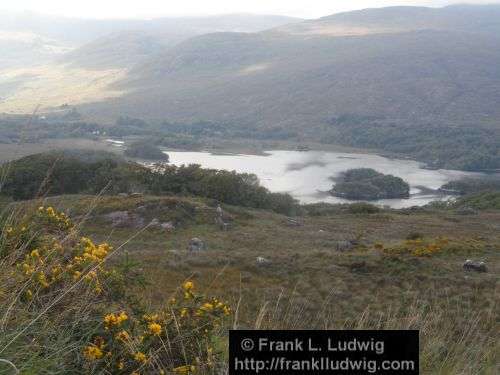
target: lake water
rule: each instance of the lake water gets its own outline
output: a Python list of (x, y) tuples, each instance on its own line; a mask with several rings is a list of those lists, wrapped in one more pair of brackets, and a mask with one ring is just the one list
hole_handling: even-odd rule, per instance
[(431, 192), (427, 189), (436, 190), (447, 182), (469, 176), (477, 176), (481, 174), (450, 170), (432, 170), (424, 169), (424, 164), (410, 160), (391, 159), (373, 154), (361, 154), (319, 151), (300, 152), (296, 151), (269, 151), (264, 155), (224, 154), (214, 154), (206, 152), (168, 152), (171, 164), (178, 165), (199, 164), (203, 167), (216, 169), (233, 170), (240, 172), (253, 173), (259, 177), (261, 184), (273, 192), (286, 192), (303, 203), (314, 203), (319, 202), (338, 203), (353, 202), (340, 198), (331, 196), (327, 192), (335, 182), (330, 179), (338, 176), (341, 172), (354, 168), (372, 168), (384, 174), (390, 174), (400, 177), (410, 184), (410, 199), (388, 199), (371, 202), (377, 204), (400, 208), (426, 204), (435, 200), (447, 199), (450, 197), (435, 192)]

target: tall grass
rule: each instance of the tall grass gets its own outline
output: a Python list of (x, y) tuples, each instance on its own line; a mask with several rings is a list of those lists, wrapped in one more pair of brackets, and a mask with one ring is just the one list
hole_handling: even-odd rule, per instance
[(432, 303), (415, 300), (411, 305), (404, 308), (394, 309), (389, 305), (384, 313), (373, 312), (369, 305), (358, 317), (345, 320), (340, 324), (338, 317), (331, 314), (329, 306), (333, 301), (326, 303), (316, 315), (308, 315), (308, 306), (296, 302), (293, 297), (281, 297), (276, 301), (264, 304), (258, 313), (253, 328), (258, 329), (365, 329), (388, 330), (403, 329), (420, 330), (420, 369), (422, 374), (457, 375), (498, 374), (500, 363), (500, 344), (498, 326), (498, 303), (494, 303), (488, 311), (481, 310), (461, 309), (458, 315), (449, 311), (457, 311), (446, 304)]

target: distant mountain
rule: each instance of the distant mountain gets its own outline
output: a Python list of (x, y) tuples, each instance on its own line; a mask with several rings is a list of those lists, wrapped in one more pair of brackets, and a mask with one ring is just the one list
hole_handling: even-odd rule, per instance
[(19, 68), (27, 66), (31, 66), (45, 63), (53, 60), (55, 57), (60, 56), (72, 48), (65, 43), (28, 31), (2, 31), (0, 28), (0, 69), (9, 68)]
[(273, 32), (278, 32), (297, 35), (322, 35), (337, 36), (364, 35), (386, 33), (395, 33), (426, 30), (457, 31), (487, 33), (498, 35), (500, 33), (499, 10), (499, 5), (453, 5), (442, 8), (436, 8), (401, 6), (383, 8), (369, 9), (336, 14), (318, 19), (276, 28)]
[(143, 31), (122, 31), (105, 36), (63, 55), (57, 61), (58, 63), (67, 64), (73, 67), (81, 67), (91, 69), (126, 68), (134, 65), (158, 53), (167, 47), (183, 40), (185, 36), (177, 35), (170, 35), (163, 39), (156, 35), (152, 35)]
[[(299, 127), (324, 124), (328, 119), (345, 113), (394, 119), (439, 119), (445, 121), (500, 118), (500, 107), (496, 104), (500, 93), (500, 32), (495, 31), (500, 21), (500, 6), (471, 6), (436, 9), (403, 7), (368, 10), (333, 16), (254, 34), (236, 33), (215, 33), (192, 38), (136, 67), (118, 87), (131, 93), (127, 96), (93, 106), (92, 112), (124, 113), (134, 116), (144, 116), (182, 121), (210, 120), (250, 124), (255, 127), (282, 126)], [(297, 29), (319, 29), (315, 25), (338, 25), (340, 20), (358, 25), (378, 23), (408, 25), (398, 31), (345, 36), (291, 32)], [(465, 19), (468, 9), (476, 29), (464, 31), (465, 22), (459, 22), (460, 16)], [(425, 12), (437, 15), (425, 25), (417, 27), (416, 19), (425, 20)], [(431, 24), (460, 25), (455, 28), (430, 28)]]
[[(201, 17), (160, 18), (149, 20), (90, 20), (48, 16), (26, 13), (0, 13), (0, 46), (2, 50), (0, 57), (0, 67), (21, 67), (40, 64), (56, 59), (60, 62), (73, 64), (81, 67), (102, 68), (122, 66), (139, 61), (141, 57), (150, 56), (156, 52), (158, 47), (170, 47), (191, 37), (207, 33), (221, 31), (256, 32), (286, 24), (300, 21), (300, 19), (282, 16), (241, 14)], [(64, 53), (76, 48), (73, 53), (60, 57)]]
[(59, 40), (76, 45), (82, 45), (109, 34), (125, 31), (132, 31), (158, 32), (180, 34), (200, 34), (217, 31), (233, 31), (256, 32), (286, 24), (301, 21), (297, 18), (275, 15), (232, 14), (201, 17), (187, 17), (155, 18), (147, 20), (119, 19), (85, 19), (50, 16), (28, 12), (0, 12), (0, 31), (20, 31), (33, 33), (55, 40)]

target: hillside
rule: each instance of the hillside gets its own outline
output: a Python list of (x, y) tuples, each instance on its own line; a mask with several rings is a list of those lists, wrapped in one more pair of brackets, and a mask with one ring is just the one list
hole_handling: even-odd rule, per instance
[[(0, 68), (18, 68), (26, 66), (38, 65), (56, 60), (61, 62), (74, 64), (80, 67), (99, 68), (104, 69), (117, 59), (113, 67), (120, 65), (126, 57), (129, 63), (138, 62), (132, 58), (138, 54), (152, 56), (155, 51), (151, 46), (158, 45), (168, 47), (194, 36), (217, 31), (257, 32), (301, 20), (290, 17), (271, 15), (234, 14), (217, 16), (197, 17), (156, 18), (149, 20), (98, 20), (57, 17), (25, 12), (16, 13), (0, 11), (0, 45), (2, 52), (0, 59)], [(64, 53), (75, 49), (73, 53), (66, 55)]]
[[(6, 318), (6, 335), (0, 336), (3, 357), (29, 373), (78, 372), (96, 373), (122, 362), (127, 370), (162, 368), (169, 372), (175, 367), (194, 363), (199, 374), (214, 373), (205, 367), (209, 361), (222, 368), (227, 360), (227, 331), (230, 327), (273, 329), (420, 329), (421, 370), (425, 373), (493, 373), (498, 359), (498, 331), (494, 313), (498, 268), (498, 231), (493, 230), (499, 219), (498, 211), (485, 211), (476, 215), (462, 216), (449, 211), (354, 213), (340, 210), (302, 217), (302, 226), (289, 226), (286, 217), (267, 211), (224, 205), (224, 212), (232, 219), (229, 231), (219, 231), (213, 222), (215, 208), (211, 201), (192, 197), (158, 196), (126, 197), (73, 195), (26, 202), (9, 206), (4, 212), (15, 212), (14, 220), (6, 220), (3, 231), (10, 241), (0, 244), (0, 259), (17, 259), (18, 263), (2, 261), (1, 275), (0, 314)], [(217, 298), (230, 307), (223, 319), (211, 314), (217, 329), (194, 314), (204, 302)], [(162, 315), (155, 318), (164, 345), (159, 345), (142, 320), (165, 309), (183, 323), (174, 327)], [(466, 258), (487, 259), (488, 273), (465, 272), (461, 265)], [(132, 353), (115, 337), (121, 329), (126, 329), (135, 347)], [(23, 233), (31, 239), (35, 234), (39, 250), (17, 246)], [(112, 318), (111, 314), (123, 316), (127, 321), (120, 327), (103, 327), (103, 322)], [(74, 224), (71, 241), (65, 241), (68, 232), (54, 227), (65, 223), (68, 216)], [(206, 248), (196, 252), (186, 250), (194, 237), (202, 240)], [(93, 274), (84, 268), (96, 258), (106, 262)], [(68, 266), (56, 279), (49, 278), (50, 266)], [(49, 259), (43, 239), (59, 249)], [(82, 265), (73, 260), (84, 248), (88, 262)], [(200, 348), (205, 338), (215, 344), (208, 353)], [(136, 360), (138, 351), (153, 359), (144, 364)], [(29, 277), (30, 272), (48, 274), (47, 281)], [(101, 349), (99, 337), (105, 340), (109, 356), (103, 357)], [(13, 343), (8, 340), (23, 327), (28, 327)], [(60, 301), (57, 297), (70, 287), (75, 290)], [(57, 360), (46, 352), (47, 347), (58, 350)], [(201, 326), (206, 334), (201, 337), (191, 332)], [(185, 289), (198, 295), (196, 300), (184, 295)], [(32, 318), (48, 307), (38, 322)], [(432, 250), (424, 255), (418, 252), (419, 248)], [(37, 255), (44, 258), (43, 266), (39, 265)], [(147, 340), (138, 340), (146, 332)], [(23, 263), (27, 273), (21, 272)]]
[[(496, 68), (500, 60), (500, 52), (496, 47), (498, 39), (494, 37), (436, 31), (420, 31), (407, 33), (343, 38), (272, 37), (265, 34), (213, 34), (192, 39), (145, 64), (137, 66), (120, 88), (137, 90), (121, 100), (140, 104), (128, 111), (130, 115), (147, 115), (182, 121), (204, 120), (253, 123), (257, 126), (301, 126), (304, 121), (318, 125), (335, 116), (346, 114), (403, 119), (421, 119), (462, 120), (498, 118), (500, 111), (494, 102), (499, 89), (500, 77)], [(115, 103), (102, 103), (101, 108), (109, 104)]]
[(59, 63), (68, 65), (72, 67), (80, 67), (99, 70), (114, 68), (125, 68), (130, 67), (157, 53), (167, 46), (172, 45), (187, 37), (184, 35), (169, 35), (162, 38), (157, 35), (153, 35), (143, 31), (123, 31), (110, 34), (93, 41), (65, 54), (58, 59)]
[[(234, 33), (215, 33), (192, 38), (136, 66), (126, 78), (112, 87), (128, 93), (121, 97), (84, 106), (83, 110), (90, 116), (113, 118), (123, 115), (153, 120), (186, 123), (209, 121), (223, 124), (229, 128), (245, 128), (257, 131), (271, 128), (292, 130), (306, 138), (405, 153), (439, 166), (467, 169), (494, 169), (500, 166), (498, 151), (500, 110), (495, 100), (500, 94), (500, 51), (497, 47), (500, 37), (492, 19), (493, 15), (500, 17), (500, 6), (485, 7), (449, 8), (427, 10), (423, 8), (388, 8), (343, 14), (254, 34)], [(461, 142), (467, 138), (492, 140), (483, 156), (448, 164), (442, 150), (450, 150), (448, 142)], [(370, 29), (378, 20), (385, 20), (384, 32), (368, 32), (361, 35), (329, 35), (322, 32), (305, 34), (289, 31), (306, 26), (315, 30), (315, 25), (364, 24)], [(409, 132), (418, 144), (394, 150), (394, 141), (382, 144), (386, 133), (391, 133), (399, 139)], [(474, 142), (460, 147), (461, 155), (471, 155), (477, 148)], [(426, 11), (436, 15), (424, 23), (417, 20), (427, 19)], [(470, 14), (474, 22), (465, 24)], [(374, 131), (381, 133), (373, 138)], [(455, 154), (450, 160), (460, 157)]]
[(0, 13), (0, 48), (2, 52), (0, 56), (0, 112), (23, 114), (30, 113), (40, 104), (41, 110), (51, 110), (67, 103), (78, 104), (107, 99), (121, 94), (110, 88), (111, 84), (123, 78), (128, 68), (142, 62), (168, 48), (197, 35), (219, 31), (256, 32), (286, 24), (300, 21), (300, 19), (282, 16), (268, 15), (237, 14), (202, 17), (161, 18), (149, 20), (92, 20), (47, 16), (29, 13)]
[(436, 8), (401, 6), (361, 10), (336, 14), (315, 20), (279, 27), (272, 31), (276, 32), (299, 35), (327, 35), (332, 36), (365, 35), (381, 33), (397, 33), (421, 30), (449, 30), (499, 35), (500, 25), (498, 21), (498, 5), (453, 5), (442, 8)]

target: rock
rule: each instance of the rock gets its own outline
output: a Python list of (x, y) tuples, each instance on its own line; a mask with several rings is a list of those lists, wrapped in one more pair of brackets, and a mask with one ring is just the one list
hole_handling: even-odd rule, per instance
[(134, 192), (135, 193), (131, 193), (129, 196), (133, 198), (138, 198), (143, 197), (143, 194), (142, 193)]
[(454, 212), (459, 215), (477, 215), (478, 213), (477, 211), (470, 207), (463, 207), (458, 209)]
[(161, 225), (160, 225), (162, 229), (167, 230), (171, 230), (175, 229), (175, 227), (173, 223), (171, 222), (167, 222), (165, 223), (161, 223)]
[(160, 228), (161, 226), (161, 225), (160, 221), (156, 218), (155, 218), (150, 222), (149, 226), (155, 228)]
[(118, 196), (121, 197), (128, 197), (128, 194), (126, 193), (119, 193)]
[(112, 227), (118, 227), (139, 228), (144, 226), (144, 219), (138, 215), (131, 213), (127, 211), (115, 211), (103, 216), (112, 222)]
[(149, 227), (152, 228), (166, 230), (173, 230), (175, 227), (173, 223), (171, 222), (160, 222), (160, 220), (156, 218), (155, 218), (150, 222)]
[(335, 246), (336, 251), (338, 251), (342, 252), (351, 250), (354, 246), (353, 242), (351, 241), (338, 241)]
[(486, 272), (487, 272), (487, 268), (485, 263), (481, 261), (473, 261), (469, 259), (467, 259), (463, 265), (463, 269), (466, 271)]
[(252, 278), (252, 274), (248, 272), (242, 272), (241, 277), (241, 281), (244, 282), (249, 282)]
[(215, 223), (219, 228), (222, 231), (226, 231), (229, 229), (230, 225), (229, 223), (224, 221), (222, 217), (215, 217)]
[(268, 259), (260, 256), (256, 258), (256, 264), (259, 266), (266, 266), (271, 264), (271, 261)]
[(298, 219), (289, 217), (286, 218), (287, 222), (285, 223), (289, 226), (296, 227), (302, 226), (303, 224), (303, 222)]
[(193, 252), (197, 252), (202, 251), (207, 249), (206, 245), (201, 239), (197, 238), (192, 238), (189, 242), (188, 247), (188, 251)]
[(365, 272), (367, 269), (367, 265), (365, 261), (361, 261), (359, 262), (354, 262), (349, 265), (350, 271), (353, 272)]

